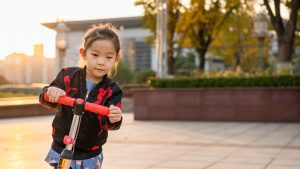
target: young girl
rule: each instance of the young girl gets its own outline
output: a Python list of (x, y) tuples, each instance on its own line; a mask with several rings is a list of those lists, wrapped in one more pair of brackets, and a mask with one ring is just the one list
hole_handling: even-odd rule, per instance
[[(59, 97), (66, 95), (73, 98), (82, 98), (89, 102), (103, 105), (109, 107), (110, 112), (109, 117), (99, 115), (86, 111), (82, 116), (79, 130), (74, 147), (74, 153), (71, 165), (72, 169), (100, 169), (103, 161), (102, 148), (106, 141), (108, 134), (108, 130), (116, 130), (120, 128), (122, 120), (121, 104), (122, 92), (118, 85), (109, 78), (108, 76), (117, 65), (119, 57), (120, 47), (119, 39), (112, 25), (97, 25), (88, 30), (84, 36), (83, 46), (79, 51), (82, 58), (86, 63), (85, 68), (73, 67), (65, 68), (60, 71), (54, 81), (50, 85), (45, 87), (42, 91), (39, 98), (42, 105), (46, 107), (58, 107), (56, 115), (52, 123), (53, 130), (52, 132), (53, 142), (50, 150), (45, 160), (52, 166), (57, 167), (60, 158), (60, 154), (65, 147), (63, 140), (64, 136), (69, 134), (71, 124), (73, 115), (72, 108), (67, 106), (55, 104)], [(49, 102), (44, 99), (46, 92), (49, 97)]]

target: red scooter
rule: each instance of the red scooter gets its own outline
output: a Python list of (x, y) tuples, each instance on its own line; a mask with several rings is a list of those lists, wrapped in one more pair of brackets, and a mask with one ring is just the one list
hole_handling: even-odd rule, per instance
[[(92, 103), (86, 102), (82, 99), (77, 99), (71, 98), (67, 96), (63, 96), (58, 99), (57, 103), (72, 107), (73, 107), (73, 111), (74, 115), (72, 121), (70, 130), (68, 135), (65, 136), (63, 141), (66, 146), (64, 150), (62, 151), (60, 160), (58, 165), (58, 169), (70, 169), (73, 153), (74, 144), (76, 139), (76, 136), (79, 130), (80, 123), (81, 117), (84, 112), (84, 110), (98, 114), (106, 116), (110, 115), (109, 114), (109, 108), (107, 107)], [(49, 98), (47, 94), (43, 95), (48, 102)]]

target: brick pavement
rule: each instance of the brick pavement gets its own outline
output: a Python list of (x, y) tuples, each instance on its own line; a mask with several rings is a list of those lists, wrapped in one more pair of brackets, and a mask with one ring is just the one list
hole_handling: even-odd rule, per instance
[[(300, 123), (259, 123), (251, 122), (247, 123), (239, 122), (190, 122), (168, 121), (134, 121), (132, 113), (124, 113), (124, 123), (121, 129), (117, 131), (110, 132), (108, 142), (104, 147), (104, 169), (300, 169)], [(51, 123), (53, 116), (45, 116), (41, 117), (32, 117), (8, 119), (0, 119), (0, 169), (51, 169), (43, 160), (48, 150), (51, 143)]]

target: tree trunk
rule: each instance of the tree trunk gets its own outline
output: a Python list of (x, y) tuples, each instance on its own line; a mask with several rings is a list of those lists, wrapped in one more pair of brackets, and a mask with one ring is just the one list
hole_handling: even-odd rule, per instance
[(173, 44), (174, 43), (168, 45), (168, 50), (167, 54), (168, 52), (167, 56), (168, 54), (167, 58), (168, 57), (167, 61), (168, 63), (167, 62), (168, 66), (168, 70), (167, 70), (169, 75), (174, 75), (174, 66), (175, 58), (173, 57), (174, 49)]
[(278, 57), (277, 59), (279, 64), (290, 63), (292, 60), (293, 50), (294, 46), (295, 34), (296, 26), (298, 11), (300, 7), (300, 1), (298, 0), (292, 0), (291, 3), (291, 8), (290, 17), (287, 23), (285, 24), (283, 23), (282, 18), (280, 12), (280, 7), (281, 1), (279, 0), (274, 0), (275, 12), (274, 14), (272, 10), (270, 4), (268, 0), (264, 0), (264, 4), (266, 7), (270, 17), (271, 21), (272, 24), (277, 34), (278, 38)]
[(240, 54), (241, 53), (237, 52), (235, 54), (235, 61), (234, 66), (234, 70), (237, 71), (237, 70), (240, 65)]
[(206, 59), (205, 60), (205, 55), (207, 51), (207, 47), (202, 47), (204, 48), (197, 48), (196, 51), (197, 51), (200, 63), (198, 68), (201, 73), (204, 72), (205, 65)]
[(168, 27), (167, 25), (168, 33), (168, 38), (167, 36), (168, 44), (168, 49), (167, 53), (168, 57), (167, 61), (168, 69), (167, 71), (169, 75), (174, 75), (174, 66), (175, 62), (174, 53), (174, 37), (176, 30), (177, 24), (180, 16), (180, 12), (179, 8), (181, 5), (180, 0), (169, 0), (167, 1), (168, 3)]
[(197, 48), (196, 46), (196, 50), (198, 54), (199, 60), (200, 61), (199, 68), (198, 68), (201, 73), (204, 72), (205, 65), (206, 59), (205, 60), (205, 55), (211, 42), (212, 42), (212, 37), (210, 36), (206, 36), (206, 39), (204, 35), (203, 35), (204, 33), (203, 29), (202, 32), (201, 30), (197, 37), (199, 37), (200, 41), (199, 45), (198, 46)]
[(278, 62), (283, 63), (291, 62), (292, 60), (293, 51), (294, 45), (294, 38), (295, 36), (290, 37), (286, 34), (278, 37)]

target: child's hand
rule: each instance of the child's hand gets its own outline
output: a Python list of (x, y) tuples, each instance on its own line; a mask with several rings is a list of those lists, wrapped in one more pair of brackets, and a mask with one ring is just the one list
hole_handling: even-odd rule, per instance
[(58, 100), (60, 96), (64, 96), (66, 95), (65, 91), (59, 88), (55, 87), (49, 87), (47, 91), (47, 93), (49, 97), (49, 102), (56, 103)]
[(118, 121), (120, 121), (122, 116), (122, 112), (120, 108), (116, 106), (112, 105), (111, 104), (109, 108), (110, 112), (109, 115), (109, 119), (110, 123), (120, 122)]

